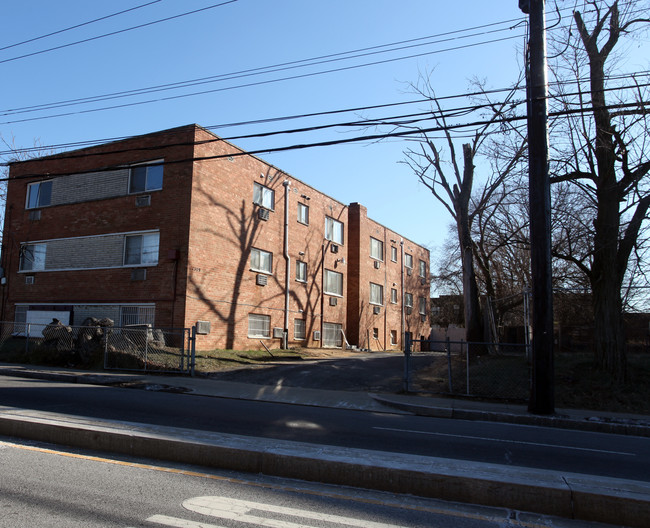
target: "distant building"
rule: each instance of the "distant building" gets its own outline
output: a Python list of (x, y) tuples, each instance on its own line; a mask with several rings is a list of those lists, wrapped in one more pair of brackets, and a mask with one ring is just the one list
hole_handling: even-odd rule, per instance
[(65, 324), (80, 325), (87, 317), (112, 318), (117, 326), (146, 323), (156, 327), (189, 327), (203, 320), (210, 333), (197, 337), (199, 349), (278, 347), (284, 338), (290, 346), (337, 347), (349, 344), (371, 349), (402, 349), (405, 331), (416, 337), (429, 335), (429, 251), (367, 217), (366, 208), (357, 203), (343, 204), (194, 124), (10, 165), (3, 244), (2, 321), (49, 323), (55, 317)]

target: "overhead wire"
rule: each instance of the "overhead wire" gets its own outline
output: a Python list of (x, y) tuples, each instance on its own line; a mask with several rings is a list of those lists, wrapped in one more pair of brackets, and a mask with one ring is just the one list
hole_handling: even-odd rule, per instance
[[(287, 151), (371, 141), (377, 141), (388, 138), (413, 136), (436, 132), (478, 127), (491, 124), (495, 125), (519, 122), (527, 120), (527, 115), (519, 115), (500, 118), (453, 124), (437, 124), (431, 127), (401, 130), (384, 133), (308, 143), (302, 143), (277, 147), (246, 150), (233, 146), (234, 151), (224, 154), (205, 156), (195, 156), (179, 160), (163, 161), (164, 165), (201, 161), (205, 161), (251, 155), (268, 154)], [(38, 177), (49, 179), (76, 174), (82, 174), (89, 171), (68, 171), (63, 173), (49, 174), (26, 174), (10, 179), (28, 179)], [(597, 107), (590, 107), (577, 109), (549, 112), (549, 117), (555, 117), (593, 112)], [(641, 105), (650, 107), (650, 100), (631, 103), (623, 103), (606, 106), (607, 110), (633, 108)], [(216, 139), (197, 142), (180, 143), (173, 146), (193, 145), (213, 142), (227, 142), (227, 138), (214, 138)], [(161, 146), (146, 148), (133, 148), (125, 150), (132, 151), (139, 151), (154, 150), (162, 148)], [(92, 172), (99, 172), (115, 170), (115, 166), (96, 169)], [(99, 152), (97, 155), (103, 155), (120, 153), (120, 151)], [(72, 156), (56, 155), (55, 159), (67, 159)], [(80, 157), (87, 157), (88, 153), (74, 155)], [(1, 178), (0, 181), (8, 181), (10, 178)]]
[(0, 47), (0, 51), (1, 51), (40, 40), (89, 25), (130, 12), (161, 2), (162, 0), (154, 0), (147, 3), (94, 19), (77, 24), (39, 36), (30, 38), (26, 40), (12, 44)]
[(0, 60), (0, 64), (11, 62), (22, 59), (81, 44), (120, 34), (176, 19), (230, 4), (239, 0), (225, 0), (225, 1), (202, 8), (167, 17), (149, 22), (99, 35), (69, 43), (60, 45), (10, 58)]

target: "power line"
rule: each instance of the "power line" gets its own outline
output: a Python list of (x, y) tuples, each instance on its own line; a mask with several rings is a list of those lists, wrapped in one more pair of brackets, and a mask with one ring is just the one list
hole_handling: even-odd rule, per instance
[(0, 60), (0, 64), (14, 61), (69, 47), (101, 39), (106, 37), (124, 33), (172, 20), (212, 9), (217, 7), (221, 7), (238, 1), (239, 0), (225, 0), (227, 1), (191, 11), (168, 17), (126, 28), (65, 44), (37, 51), (6, 59)]
[[(202, 127), (209, 130), (215, 130), (234, 127), (277, 122), (332, 115), (381, 109), (430, 102), (430, 97), (408, 101), (367, 106), (308, 113), (254, 120), (219, 124)], [(25, 153), (47, 149), (51, 150), (62, 148), (79, 147), (111, 142), (126, 139), (126, 137), (114, 137), (86, 141), (24, 148), (7, 151), (0, 151), (0, 155), (4, 155), (20, 153)], [(511, 91), (513, 87), (479, 91), (468, 93), (434, 97), (439, 101), (483, 96)], [(364, 125), (371, 126), (373, 122), (406, 117), (401, 115), (353, 121), (354, 125)], [(637, 83), (628, 85), (611, 87), (605, 91), (616, 91), (624, 89), (633, 89), (650, 86), (650, 83)], [(633, 74), (610, 76), (609, 80), (619, 80), (636, 79), (640, 73), (638, 72)], [(447, 109), (446, 112), (453, 112), (470, 109), (479, 110), (483, 105), (475, 105), (470, 107), (466, 106), (457, 108)], [(559, 83), (553, 83), (557, 86), (576, 84), (583, 81), (575, 80)], [(282, 130), (261, 135), (272, 135), (292, 133), (292, 130)], [(260, 136), (255, 134), (248, 136), (232, 136), (226, 140)], [(579, 92), (563, 93), (561, 97), (568, 97), (579, 94)], [(344, 126), (345, 122), (333, 125), (328, 125), (325, 127), (338, 126)], [(500, 102), (492, 102), (488, 104), (496, 105), (501, 104)], [(435, 114), (429, 112), (431, 120)], [(642, 72), (645, 76), (650, 72)], [(311, 127), (312, 131), (319, 127)], [(555, 95), (548, 96), (553, 99)], [(441, 119), (447, 116), (441, 115)], [(520, 104), (523, 100), (515, 103)], [(523, 87), (518, 89), (523, 91)]]
[[(192, 157), (179, 160), (163, 161), (164, 165), (175, 164), (198, 161), (206, 161), (250, 155), (277, 153), (292, 150), (348, 144), (369, 141), (377, 141), (389, 138), (421, 135), (433, 132), (449, 131), (466, 128), (474, 128), (491, 124), (496, 125), (525, 121), (528, 117), (523, 115), (448, 125), (437, 125), (432, 127), (393, 131), (387, 133), (332, 140), (298, 144), (269, 148), (245, 151), (233, 145), (235, 151), (219, 155)], [(28, 179), (38, 177), (49, 179), (76, 174), (83, 174), (89, 171), (75, 171), (56, 174), (29, 174), (16, 177), (10, 179)], [(598, 107), (589, 107), (577, 109), (549, 112), (549, 117), (557, 117), (576, 114), (593, 112)], [(650, 101), (642, 101), (633, 103), (624, 103), (606, 106), (607, 110), (639, 107), (639, 105), (650, 106)], [(164, 145), (164, 148), (171, 146), (195, 145), (211, 142), (227, 142), (227, 138), (217, 138), (205, 141), (181, 143), (173, 145)], [(163, 147), (155, 146), (156, 147), (124, 149), (126, 151), (135, 151), (158, 150)], [(92, 169), (92, 172), (102, 172), (115, 170), (115, 166), (96, 169)], [(122, 151), (100, 152), (96, 155), (116, 154)], [(52, 159), (66, 159), (66, 157), (57, 156)], [(2, 178), (0, 181), (7, 181), (11, 178)], [(89, 154), (85, 154), (78, 157), (87, 157)], [(10, 164), (0, 164), (5, 166)]]
[(56, 35), (82, 27), (120, 15), (143, 8), (162, 1), (164, 0), (153, 0), (153, 1), (137, 6), (101, 17), (84, 22), (71, 26), (46, 34), (35, 37), (16, 43), (2, 47), (0, 47), (0, 51), (1, 51), (36, 41)]

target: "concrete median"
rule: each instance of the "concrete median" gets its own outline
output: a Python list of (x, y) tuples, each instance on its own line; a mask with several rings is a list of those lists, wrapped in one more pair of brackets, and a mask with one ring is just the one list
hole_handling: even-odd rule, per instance
[(5, 408), (0, 413), (0, 434), (75, 447), (210, 467), (386, 491), (454, 501), (627, 526), (647, 527), (650, 519), (650, 484), (619, 479), (605, 478), (490, 464), (312, 444), (205, 432), (124, 422), (90, 420), (72, 416)]

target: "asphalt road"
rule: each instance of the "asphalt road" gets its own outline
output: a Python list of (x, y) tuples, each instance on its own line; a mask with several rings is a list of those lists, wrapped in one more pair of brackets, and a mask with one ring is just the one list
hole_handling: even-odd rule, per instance
[(380, 528), (428, 528), (432, 527), (489, 528), (515, 526), (569, 528), (587, 527), (588, 523), (558, 519), (494, 508), (478, 507), (433, 500), (284, 479), (160, 463), (153, 465), (148, 460), (99, 456), (95, 453), (57, 449), (52, 445), (0, 440), (0, 464), (2, 468), (0, 483), (0, 528), (46, 528), (143, 527), (170, 526), (187, 527), (228, 526), (234, 528), (257, 526), (285, 527)]
[(102, 419), (117, 420), (225, 433), (438, 457), (565, 471), (646, 481), (650, 481), (650, 439), (508, 424), (443, 419), (399, 414), (371, 412), (241, 400), (108, 387), (59, 383), (48, 381), (0, 377), (0, 405)]

